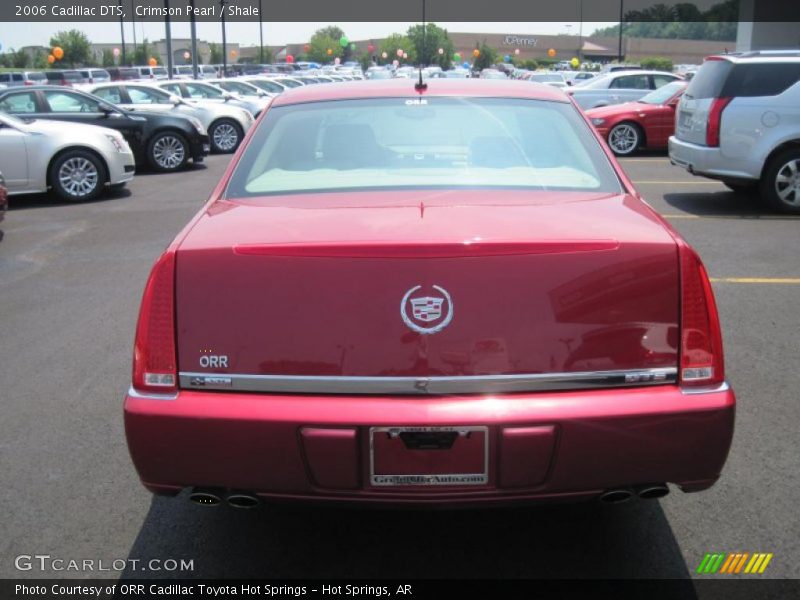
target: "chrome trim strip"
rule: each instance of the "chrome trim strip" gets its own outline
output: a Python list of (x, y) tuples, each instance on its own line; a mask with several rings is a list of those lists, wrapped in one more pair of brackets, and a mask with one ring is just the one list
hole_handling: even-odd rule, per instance
[(627, 387), (673, 384), (677, 382), (677, 367), (666, 368), (511, 375), (432, 377), (369, 377), (323, 376), (260, 375), (183, 372), (179, 374), (180, 386), (185, 389), (216, 390), (254, 392), (323, 394), (405, 394), (422, 395), (500, 393)]
[(172, 401), (177, 399), (178, 395), (177, 393), (173, 394), (167, 394), (145, 393), (137, 391), (133, 386), (130, 386), (127, 395), (130, 397), (138, 399), (162, 401)]
[(692, 395), (723, 392), (731, 389), (727, 381), (717, 385), (704, 387), (682, 387), (681, 392), (686, 395)]

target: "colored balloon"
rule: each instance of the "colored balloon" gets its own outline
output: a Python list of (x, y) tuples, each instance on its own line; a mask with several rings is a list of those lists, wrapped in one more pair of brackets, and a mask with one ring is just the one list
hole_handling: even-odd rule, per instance
[(504, 62), (508, 62), (507, 63), (511, 61), (511, 56), (507, 54), (505, 55), (504, 56)]
[(310, 46), (309, 44), (305, 44), (304, 47), (304, 51), (307, 52), (310, 50)]
[(57, 46), (53, 48), (52, 54), (57, 60), (61, 60), (64, 56), (64, 52), (62, 48)]
[(518, 56), (520, 53), (520, 49), (518, 48), (514, 50), (514, 54)]
[(55, 58), (51, 53), (49, 56), (48, 54), (47, 60), (49, 64), (53, 64), (54, 63), (56, 59)]
[(337, 65), (339, 65), (341, 61), (342, 60), (338, 57), (337, 56), (334, 60), (334, 64)]
[(444, 49), (439, 47), (438, 52), (439, 55), (443, 55), (444, 53)]
[(388, 53), (384, 51), (385, 52), (382, 52), (381, 56), (383, 59), (387, 59), (388, 57)]
[(474, 49), (472, 53), (475, 58), (479, 57), (480, 55), (480, 51), (477, 47), (476, 49)]
[(460, 62), (461, 61), (461, 57), (460, 53), (456, 52), (453, 56), (453, 60), (456, 62)]
[(346, 36), (342, 36), (339, 41), (340, 45), (340, 46), (344, 48), (348, 46), (350, 42)]
[(238, 51), (236, 49), (232, 49), (229, 54), (230, 54), (231, 57), (234, 58), (238, 55)]
[(294, 56), (290, 54), (289, 53), (286, 57), (286, 62), (290, 64), (294, 62)]
[(399, 61), (396, 59), (395, 58), (392, 62), (392, 63), (396, 68), (399, 64)]
[(408, 58), (408, 54), (404, 52), (403, 54), (403, 58), (406, 59)]
[(115, 57), (119, 57), (120, 53), (120, 49), (118, 48), (114, 48), (113, 51), (113, 56)]
[(580, 61), (577, 57), (573, 57), (570, 62), (571, 66), (574, 68), (578, 68), (580, 65)]
[(556, 50), (552, 48), (550, 48), (549, 50), (548, 48), (547, 55), (552, 58), (556, 56)]
[(375, 46), (371, 43), (369, 43), (368, 46), (368, 52), (372, 53), (375, 49)]
[(326, 52), (329, 56), (333, 54), (333, 50), (330, 48), (328, 48)]
[(156, 59), (152, 57), (148, 60), (148, 64), (152, 67), (154, 67), (158, 64)]

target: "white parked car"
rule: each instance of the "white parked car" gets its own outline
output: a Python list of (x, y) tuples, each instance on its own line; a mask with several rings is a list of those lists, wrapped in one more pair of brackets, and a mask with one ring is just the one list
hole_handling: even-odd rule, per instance
[(85, 90), (109, 102), (134, 110), (155, 111), (194, 117), (199, 120), (208, 132), (212, 151), (222, 153), (232, 153), (237, 149), (245, 134), (255, 121), (252, 114), (245, 109), (225, 104), (212, 104), (202, 105), (190, 103), (175, 95), (154, 85), (137, 82), (110, 82), (112, 83), (84, 86)]
[(567, 93), (573, 96), (577, 104), (584, 109), (594, 108), (629, 102), (636, 101), (650, 92), (676, 80), (683, 80), (678, 76), (667, 72), (636, 69), (634, 70), (625, 70), (613, 71), (603, 75), (599, 75), (578, 86), (568, 88)]
[(55, 121), (23, 119), (0, 112), (0, 168), (5, 178), (9, 195), (41, 193), (51, 189), (62, 199), (70, 201), (84, 201), (93, 199), (100, 195), (107, 186), (121, 186), (133, 178), (135, 170), (134, 156), (128, 144), (118, 131), (92, 125)]
[(268, 99), (240, 97), (210, 83), (210, 80), (197, 81), (191, 80), (176, 81), (168, 80), (155, 84), (160, 88), (180, 97), (188, 102), (202, 105), (213, 104), (227, 104), (245, 109), (256, 118), (269, 103)]
[(239, 97), (252, 98), (259, 98), (268, 99), (273, 97), (278, 94), (268, 92), (256, 86), (249, 82), (236, 78), (228, 78), (226, 79), (216, 79), (206, 80), (207, 82), (235, 95)]

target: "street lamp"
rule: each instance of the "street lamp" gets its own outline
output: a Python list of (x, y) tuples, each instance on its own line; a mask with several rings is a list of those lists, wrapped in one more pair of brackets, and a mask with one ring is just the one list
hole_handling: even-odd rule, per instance
[(623, 49), (623, 30), (624, 8), (624, 0), (620, 0), (620, 9), (619, 28), (618, 51), (618, 59), (621, 64), (623, 57), (622, 51)]
[(222, 36), (222, 49), (223, 67), (221, 77), (227, 77), (227, 56), (226, 35), (225, 12), (225, 7), (227, 3), (227, 0), (220, 0), (221, 12)]
[(260, 48), (260, 64), (264, 64), (264, 58), (263, 35), (263, 29), (262, 4), (262, 0), (258, 0), (259, 16), (259, 26)]
[(126, 65), (126, 56), (125, 41), (123, 12), (122, 7), (122, 0), (118, 0), (118, 4), (120, 17), (121, 45), (121, 61), (120, 65)]

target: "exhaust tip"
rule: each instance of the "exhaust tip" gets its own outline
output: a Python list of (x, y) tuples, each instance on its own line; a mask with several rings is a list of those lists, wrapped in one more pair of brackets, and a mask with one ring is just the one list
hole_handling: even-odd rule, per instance
[(235, 492), (227, 495), (227, 502), (232, 507), (245, 509), (257, 507), (260, 503), (260, 499), (255, 495), (245, 492)]
[(633, 497), (633, 493), (628, 489), (621, 488), (609, 490), (599, 496), (600, 501), (607, 504), (617, 504), (625, 502), (629, 500)]
[(636, 492), (640, 499), (654, 499), (661, 498), (669, 494), (669, 487), (665, 484), (651, 484), (649, 485), (637, 487)]
[(189, 500), (196, 504), (204, 506), (214, 506), (219, 505), (222, 501), (221, 495), (217, 490), (204, 488), (193, 488), (189, 496)]

